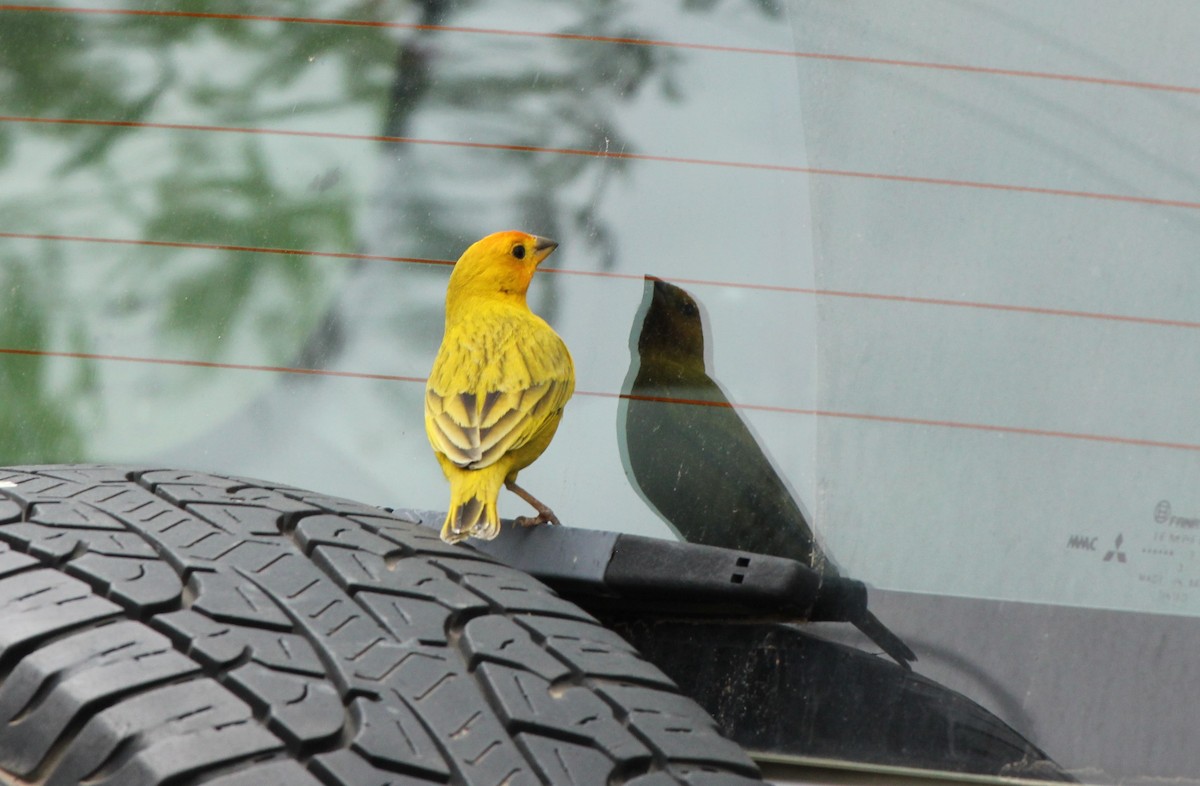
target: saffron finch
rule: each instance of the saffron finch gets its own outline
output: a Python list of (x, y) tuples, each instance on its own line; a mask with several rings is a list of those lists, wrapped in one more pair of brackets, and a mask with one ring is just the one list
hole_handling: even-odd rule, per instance
[[(631, 337), (632, 362), (621, 406), (623, 425), (618, 434), (627, 473), (646, 502), (686, 541), (790, 558), (808, 565), (826, 578), (840, 575), (817, 543), (804, 511), (720, 386), (705, 372), (704, 329), (700, 307), (685, 290), (647, 275), (645, 296), (650, 299), (640, 326), (635, 323)], [(851, 622), (905, 669), (917, 656), (869, 611)]]
[(560, 522), (551, 510), (515, 483), (518, 472), (536, 460), (550, 444), (574, 387), (574, 367), (570, 353), (560, 336), (527, 306), (526, 293), (537, 266), (558, 246), (554, 241), (521, 232), (508, 231), (491, 234), (470, 246), (455, 264), (447, 288), (444, 336), (427, 383), (425, 401), (425, 429), (450, 487), (450, 504), (440, 537), (451, 544), (472, 537), (490, 540), (500, 532), (497, 498), (502, 484), (536, 508), (536, 518), (518, 517), (516, 523), (523, 526)]

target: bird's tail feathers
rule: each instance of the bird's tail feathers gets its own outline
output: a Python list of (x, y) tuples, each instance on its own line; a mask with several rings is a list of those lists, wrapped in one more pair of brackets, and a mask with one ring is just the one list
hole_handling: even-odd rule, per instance
[(441, 533), (441, 540), (450, 543), (456, 543), (471, 537), (492, 541), (499, 533), (501, 526), (496, 501), (501, 482), (490, 483), (490, 478), (480, 478), (478, 473), (472, 473), (458, 483), (452, 480), (451, 503)]

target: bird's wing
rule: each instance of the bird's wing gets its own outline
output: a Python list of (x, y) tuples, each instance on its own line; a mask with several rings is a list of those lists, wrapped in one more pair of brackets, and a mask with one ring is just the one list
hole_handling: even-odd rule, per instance
[(562, 410), (574, 390), (574, 376), (570, 357), (558, 336), (551, 332), (529, 340), (508, 342), (483, 363), (459, 364), (466, 371), (444, 381), (439, 378), (440, 356), (427, 387), (425, 404), (427, 433), (434, 447), (459, 467), (478, 469), (491, 465), (507, 453), (522, 446), (535, 436), (552, 416)]

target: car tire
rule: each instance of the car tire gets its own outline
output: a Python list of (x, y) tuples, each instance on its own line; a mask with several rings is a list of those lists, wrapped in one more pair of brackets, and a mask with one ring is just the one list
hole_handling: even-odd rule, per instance
[(739, 748), (719, 735), (711, 718), (621, 638), (535, 580), (467, 547), (446, 545), (407, 515), (278, 484), (172, 470), (98, 466), (41, 466), (0, 469), (0, 782), (103, 786), (207, 784), (211, 786), (370, 786), (435, 783), (517, 786), (535, 784), (715, 785), (759, 782), (758, 770)]

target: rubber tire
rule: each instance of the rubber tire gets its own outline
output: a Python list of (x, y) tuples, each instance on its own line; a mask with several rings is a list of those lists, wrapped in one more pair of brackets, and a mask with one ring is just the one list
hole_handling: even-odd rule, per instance
[(527, 575), (498, 564), (470, 548), (448, 545), (401, 514), (272, 483), (176, 471), (96, 466), (44, 466), (0, 470), (0, 772), (50, 786), (87, 783), (91, 786), (291, 786), (444, 783), (489, 786), (543, 783), (713, 786), (759, 782), (757, 768), (736, 745), (720, 737), (711, 718), (619, 637)]

